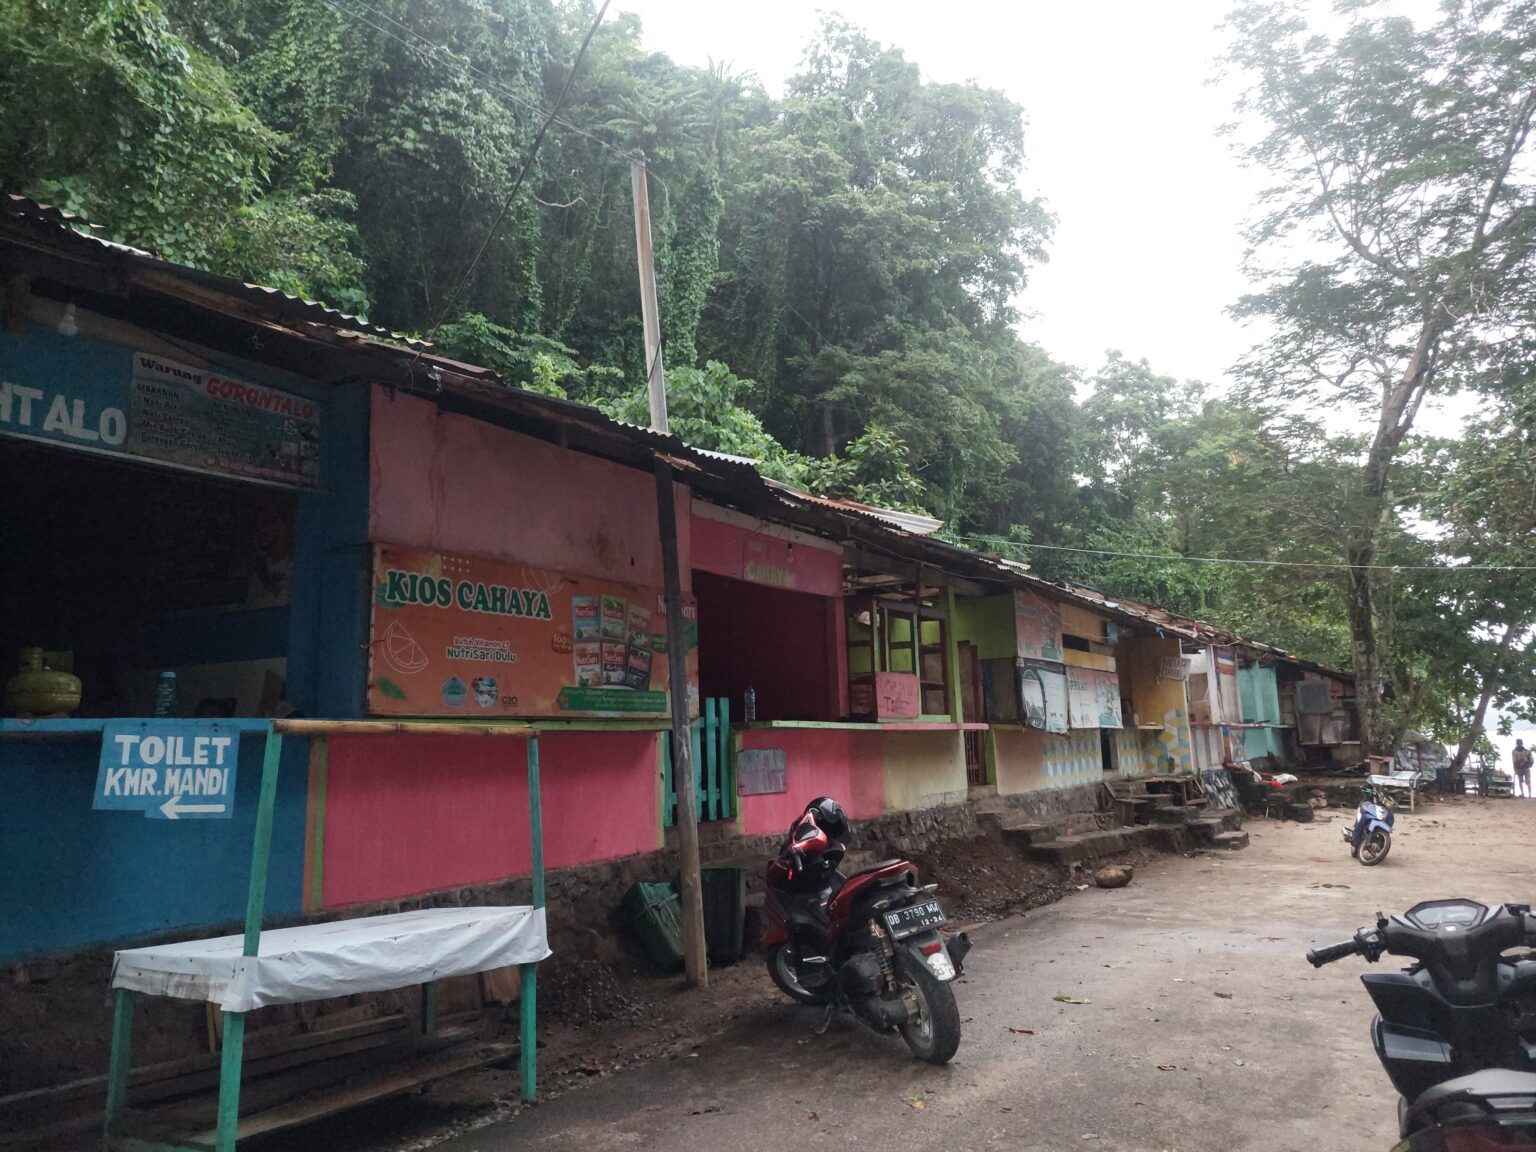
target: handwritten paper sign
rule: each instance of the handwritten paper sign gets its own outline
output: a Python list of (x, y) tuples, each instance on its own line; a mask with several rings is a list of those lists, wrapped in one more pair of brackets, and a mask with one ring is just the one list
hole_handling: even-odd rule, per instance
[(917, 719), (920, 715), (920, 686), (918, 677), (914, 674), (906, 673), (878, 672), (875, 676), (875, 691), (877, 715), (879, 719)]

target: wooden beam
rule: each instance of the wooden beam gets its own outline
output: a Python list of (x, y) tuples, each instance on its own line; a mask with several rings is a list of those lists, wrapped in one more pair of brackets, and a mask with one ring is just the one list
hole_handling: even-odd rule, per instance
[(708, 980), (698, 836), (696, 783), (692, 760), (684, 622), (682, 610), (675, 499), (671, 466), (658, 456), (654, 464), (664, 573), (670, 698), (673, 723), (671, 734), (680, 850), (681, 906), (686, 980), (692, 985), (707, 988)]

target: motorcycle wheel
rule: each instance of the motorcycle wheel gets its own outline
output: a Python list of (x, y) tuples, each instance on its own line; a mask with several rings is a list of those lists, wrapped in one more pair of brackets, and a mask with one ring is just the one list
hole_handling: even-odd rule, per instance
[(767, 969), (775, 985), (790, 998), (800, 1004), (815, 1005), (823, 1003), (822, 996), (807, 990), (801, 985), (789, 945), (785, 944), (772, 949), (767, 956)]
[(1391, 834), (1383, 829), (1377, 829), (1367, 835), (1361, 844), (1358, 855), (1361, 864), (1365, 866), (1373, 866), (1386, 859), (1391, 847)]
[(961, 1022), (958, 1007), (950, 985), (937, 979), (927, 967), (904, 949), (896, 955), (896, 965), (902, 984), (914, 990), (919, 1007), (919, 1017), (900, 1026), (901, 1035), (914, 1056), (926, 1062), (936, 1064), (947, 1063), (958, 1051), (961, 1035)]

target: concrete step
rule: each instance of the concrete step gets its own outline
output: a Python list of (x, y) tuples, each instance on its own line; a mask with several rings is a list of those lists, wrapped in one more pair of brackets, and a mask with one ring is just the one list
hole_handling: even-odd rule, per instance
[(1001, 835), (1008, 841), (1024, 846), (1060, 835), (1074, 835), (1115, 826), (1114, 813), (1089, 812), (1071, 813), (1045, 818), (1034, 816), (1016, 809), (999, 812), (978, 813), (978, 823), (984, 830)]
[(1240, 850), (1249, 847), (1249, 833), (1242, 831), (1225, 831), (1215, 835), (1213, 842), (1214, 847), (1221, 850)]
[(1149, 846), (1157, 832), (1151, 827), (1139, 826), (1129, 828), (1107, 829), (1065, 836), (1031, 845), (1028, 850), (1031, 858), (1047, 863), (1063, 865), (1090, 863), (1122, 854), (1136, 847)]
[(1151, 823), (1157, 825), (1187, 825), (1204, 815), (1200, 809), (1187, 806), (1167, 806), (1153, 809), (1147, 814)]
[(1239, 831), (1241, 824), (1241, 814), (1235, 809), (1217, 809), (1207, 815), (1201, 816), (1189, 822), (1187, 827), (1192, 843), (1203, 846), (1214, 846), (1217, 839), (1222, 834)]

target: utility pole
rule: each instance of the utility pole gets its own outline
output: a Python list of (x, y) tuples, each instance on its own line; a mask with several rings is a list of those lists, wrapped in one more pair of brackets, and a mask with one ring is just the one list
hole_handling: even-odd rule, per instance
[(648, 191), (647, 171), (642, 157), (632, 161), (632, 190), (644, 336), (650, 418), (652, 429), (665, 433), (669, 431), (656, 288)]
[[(654, 460), (659, 526), (664, 571), (673, 774), (680, 846), (681, 905), (686, 981), (692, 986), (707, 987), (708, 979), (697, 821), (696, 785), (692, 761), (686, 654), (673, 473), (668, 461), (658, 454)], [(632, 185), (651, 426), (654, 431), (669, 432), (654, 266), (646, 168), (642, 157), (632, 161)]]

